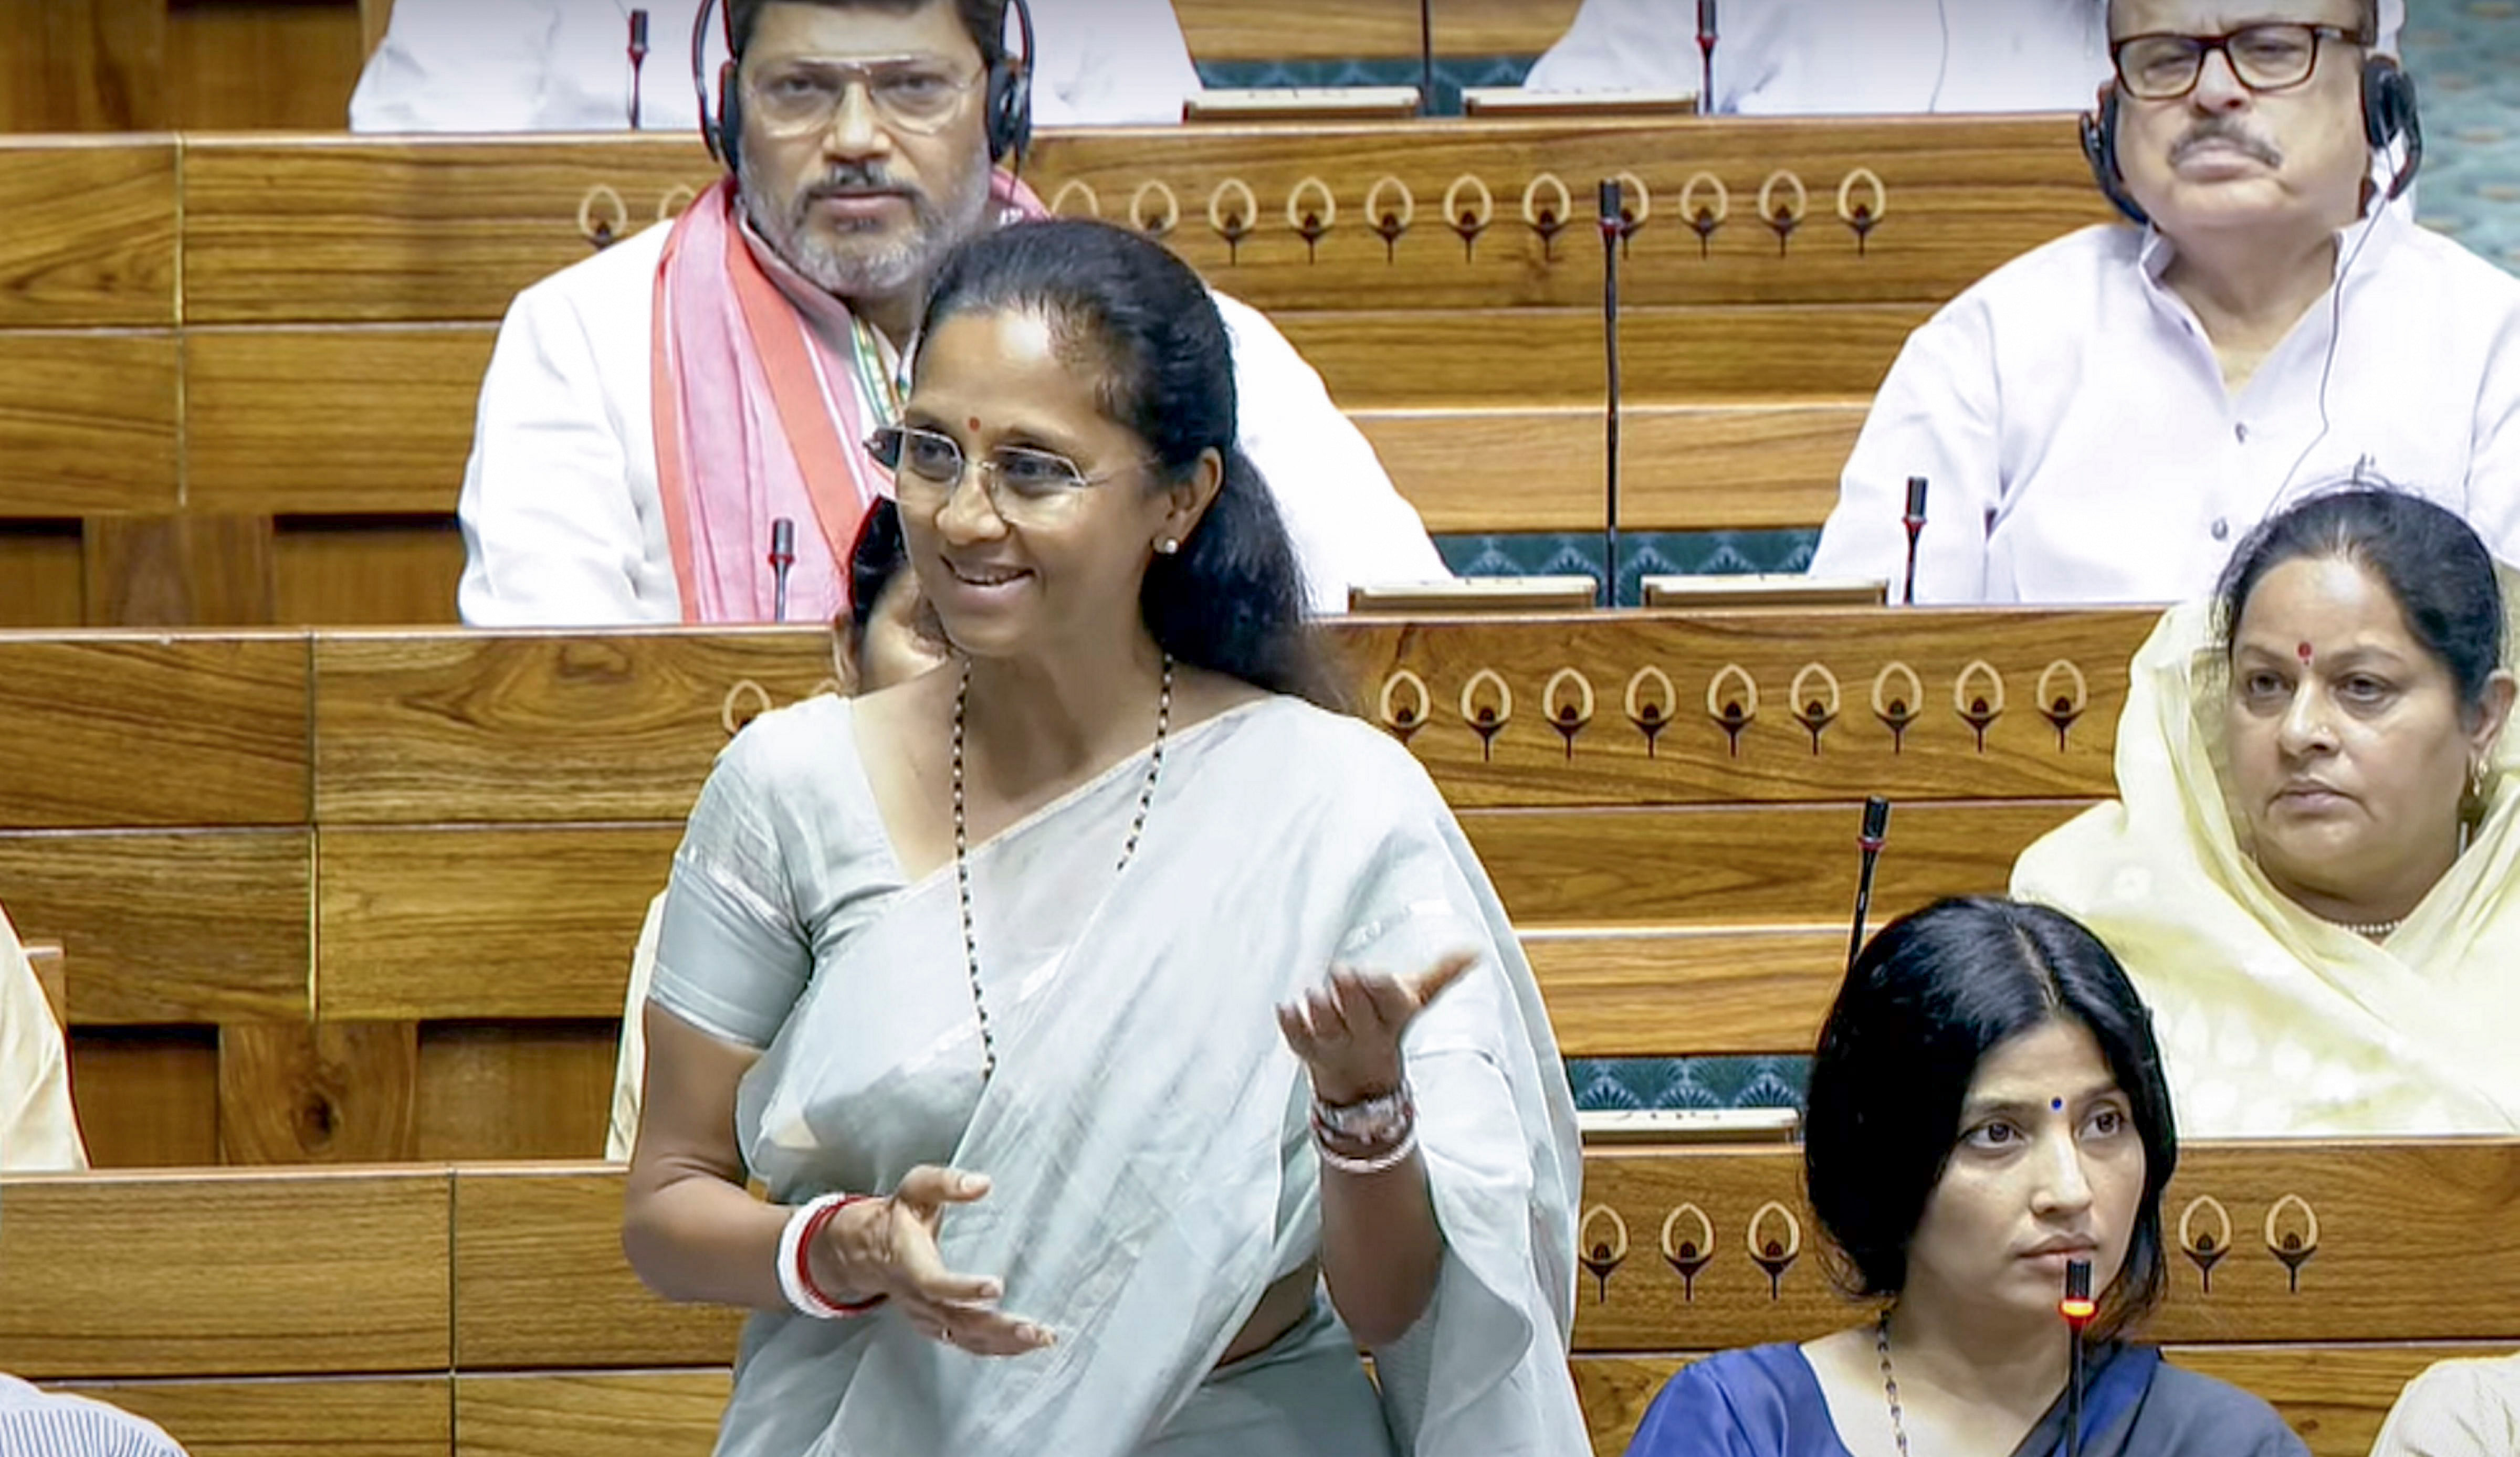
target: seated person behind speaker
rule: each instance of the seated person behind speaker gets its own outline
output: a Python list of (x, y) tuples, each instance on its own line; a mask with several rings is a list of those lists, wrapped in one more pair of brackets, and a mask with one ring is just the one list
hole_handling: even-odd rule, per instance
[[(1701, 101), (1701, 111), (1747, 114), (1834, 114), (2067, 110), (2084, 109), (2108, 68), (2103, 24), (2092, 0), (1722, 0), (1712, 68), (1716, 95)], [(1699, 9), (1693, 0), (1584, 0), (1568, 31), (1536, 65), (1523, 82), (1528, 90), (1557, 92), (1640, 91), (1694, 94), (1704, 82), (1702, 56), (1694, 40)]]
[[(524, 290), (510, 311), (482, 386), (474, 445), (459, 506), (469, 555), (458, 598), (466, 622), (493, 626), (763, 621), (773, 616), (772, 520), (795, 523), (790, 619), (828, 621), (845, 602), (836, 561), (887, 477), (862, 443), (896, 417), (902, 361), (928, 276), (953, 243), (1041, 206), (992, 161), (1020, 146), (1025, 108), (997, 48), (999, 0), (737, 0), (732, 9), (737, 169), (683, 214)], [(1420, 522), (1314, 373), (1258, 312), (1219, 296), (1233, 333), (1245, 449), (1265, 473), (1295, 539), (1314, 607), (1341, 611), (1353, 581), (1437, 579), (1447, 574)]]
[[(1582, 1450), (1585, 1429), (1566, 1364), (1580, 1159), (1571, 1100), (1531, 975), (1492, 889), (1424, 771), (1383, 732), (1306, 700), (1328, 678), (1305, 621), (1291, 544), (1237, 439), (1230, 335), (1195, 273), (1136, 231), (1072, 219), (1010, 226), (958, 248), (929, 297), (904, 424), (887, 434), (909, 561), (956, 661), (860, 699), (816, 698), (755, 719), (719, 757), (675, 860), (647, 1013), (647, 1098), (626, 1182), (624, 1250), (660, 1294), (754, 1309), (720, 1436), (723, 1457), (825, 1451), (970, 1454), (1555, 1454)], [(1360, 1368), (1358, 1344), (1376, 1350), (1379, 1391)]]
[(1871, 1320), (1809, 1342), (1727, 1351), (1683, 1369), (1660, 1391), (1628, 1450), (1628, 1457), (1886, 1457), (1910, 1451), (1958, 1457), (2043, 1457), (2065, 1448), (2070, 1339), (2059, 1308), (2069, 1259), (2088, 1260), (2098, 1306), (2084, 1362), (2081, 1451), (2089, 1457), (2300, 1457), (2307, 1450), (2262, 1400), (2173, 1365), (2129, 1337), (2166, 1284), (2161, 1201), (2179, 1155), (2170, 1100), (2143, 1007), (2115, 959), (2085, 928), (2048, 908), (1992, 899), (1946, 900), (1883, 927), (1855, 961), (1824, 1024), (1813, 1063), (1803, 1139), (1807, 1198), (1840, 1256), (1844, 1283), (1878, 1309)]
[(2502, 1357), (2456, 1359), (2438, 1362), (2408, 1384), (2393, 1409), (2371, 1452), (2371, 1457), (2507, 1457), (2520, 1452), (2520, 1353)]
[(2110, 10), (2117, 81), (2089, 136), (2098, 176), (2151, 226), (2093, 226), (2023, 255), (1960, 295), (1912, 335), (1874, 400), (1815, 557), (1814, 573), (1902, 579), (1907, 543), (1900, 523), (1908, 476), (1932, 482), (1915, 579), (1919, 601), (2169, 601), (2206, 591), (2235, 542), (2286, 501), (2321, 483), (2375, 472), (2459, 510), (2499, 553), (2520, 552), (2520, 281), (2380, 201), (2414, 176), (2420, 138), (2410, 83), (2371, 43), (2370, 0), (2272, 0), (2238, 13), (2215, 0), (2114, 0)]
[[(659, 0), (647, 6), (649, 52), (634, 71), (629, 49), (631, 4), (602, 0), (394, 0), (388, 30), (368, 62), (349, 105), (349, 127), (356, 132), (522, 132), (620, 130), (629, 127), (635, 88), (639, 129), (690, 132), (698, 121), (690, 44), (702, 0)], [(1033, 67), (1035, 119), (1047, 126), (1178, 123), (1185, 100), (1201, 88), (1169, 0), (1033, 0), (1040, 59)], [(719, 57), (712, 48), (703, 66), (712, 73)]]
[(2482, 544), (2453, 514), (2418, 499), (2366, 488), (2314, 499), (2268, 522), (2236, 554), (2216, 599), (2172, 610), (2136, 658), (2116, 744), (2119, 801), (2095, 808), (2033, 845), (2015, 865), (2013, 892), (2080, 916), (2112, 947), (2155, 1009), (2183, 1126), (2203, 1135), (2520, 1133), (2520, 1060), (2510, 1049), (2520, 1019), (2520, 838), (2515, 741), (2504, 732), (2513, 700), (2511, 600)]
[(0, 1171), (77, 1170), (88, 1166), (73, 1107), (63, 1032), (13, 926), (0, 910)]
[[(951, 651), (908, 566), (897, 506), (884, 498), (869, 508), (850, 555), (850, 606), (834, 623), (833, 660), (840, 691), (845, 695), (876, 692), (924, 673), (946, 661)], [(661, 890), (652, 901), (634, 949), (605, 1158), (620, 1163), (629, 1159), (639, 1126), (645, 1068), (644, 1011), (651, 984), (665, 897)]]

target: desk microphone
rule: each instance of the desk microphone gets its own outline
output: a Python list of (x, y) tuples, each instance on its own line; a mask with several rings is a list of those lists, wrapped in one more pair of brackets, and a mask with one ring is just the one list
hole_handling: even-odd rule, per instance
[(633, 132), (641, 128), (641, 81), (643, 65), (649, 50), (649, 12), (644, 8), (634, 8), (629, 13), (629, 43), (628, 52), (632, 72), (632, 88), (629, 106), (629, 124)]
[(1861, 863), (1848, 958), (1850, 971), (1862, 949), (1878, 858), (1885, 843), (1891, 802), (1876, 794), (1866, 801), (1858, 843), (1861, 855)]
[(1701, 88), (1697, 110), (1700, 114), (1709, 114), (1715, 110), (1713, 56), (1719, 37), (1717, 0), (1696, 0), (1697, 25), (1696, 41), (1701, 54)]
[(2067, 1398), (2066, 1457), (2081, 1457), (2084, 1380), (2084, 1331), (2098, 1308), (2091, 1291), (2092, 1267), (2089, 1260), (2073, 1258), (2067, 1262), (2064, 1294), (2058, 1308), (2069, 1327), (2069, 1372)]
[(1603, 179), (1598, 185), (1599, 229), (1603, 244), (1603, 331), (1605, 350), (1605, 577), (1603, 605), (1615, 607), (1618, 603), (1620, 535), (1618, 496), (1622, 397), (1618, 281), (1620, 246), (1626, 231), (1622, 184), (1616, 179)]
[(1929, 481), (1925, 476), (1912, 476), (1907, 479), (1905, 510), (1902, 517), (1907, 546), (1906, 567), (1902, 597), (1903, 605), (1913, 605), (1919, 537), (1926, 521), (1926, 504)]
[(787, 614), (789, 572), (794, 560), (793, 552), (794, 526), (791, 518), (778, 517), (771, 522), (771, 546), (768, 558), (774, 574), (774, 596), (773, 622), (784, 622)]

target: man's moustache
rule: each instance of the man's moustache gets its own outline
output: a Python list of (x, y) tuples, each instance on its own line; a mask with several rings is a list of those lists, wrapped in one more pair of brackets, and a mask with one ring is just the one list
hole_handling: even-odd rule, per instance
[(2169, 159), (2173, 166), (2181, 163), (2197, 151), (2209, 146), (2228, 145), (2270, 167), (2281, 167), (2282, 155), (2272, 144), (2251, 135), (2237, 127), (2225, 124), (2205, 123), (2186, 133), (2171, 149)]

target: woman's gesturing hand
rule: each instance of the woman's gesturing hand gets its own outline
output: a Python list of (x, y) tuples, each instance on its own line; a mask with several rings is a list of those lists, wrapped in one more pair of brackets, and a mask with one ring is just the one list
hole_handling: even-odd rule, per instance
[(1411, 1021), (1478, 961), (1478, 952), (1464, 949), (1448, 954), (1426, 970), (1412, 977), (1333, 967), (1325, 983), (1277, 1010), (1282, 1029), (1292, 1050), (1306, 1063), (1316, 1097), (1332, 1106), (1344, 1106), (1397, 1089), (1404, 1074), (1400, 1040)]
[(879, 1294), (922, 1335), (976, 1355), (1005, 1356), (1023, 1354), (1054, 1344), (1050, 1331), (997, 1308), (1004, 1290), (995, 1278), (950, 1272), (943, 1263), (935, 1237), (946, 1206), (977, 1202), (990, 1191), (987, 1176), (923, 1164), (909, 1170), (891, 1197), (859, 1205), (827, 1226), (826, 1242), (848, 1289), (870, 1296)]

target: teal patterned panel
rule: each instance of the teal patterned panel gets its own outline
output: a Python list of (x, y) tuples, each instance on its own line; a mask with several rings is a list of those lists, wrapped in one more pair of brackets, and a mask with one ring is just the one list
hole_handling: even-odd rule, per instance
[(2520, 273), (2520, 6), (2509, 0), (2409, 0), (2408, 25), (2401, 48), (2418, 85), (2428, 149), (2416, 195), (2419, 219), (2507, 269)]
[[(1421, 84), (1421, 64), (1407, 60), (1362, 60), (1318, 62), (1201, 62), (1196, 66), (1202, 85), (1214, 89), (1356, 86), (1416, 86)], [(1452, 58), (1436, 60), (1432, 112), (1441, 115), (1461, 115), (1463, 88), (1519, 87), (1538, 57)]]
[[(1618, 603), (1633, 606), (1642, 599), (1641, 579), (1649, 575), (1793, 573), (1807, 570), (1819, 533), (1806, 529), (1629, 534), (1622, 537)], [(1440, 536), (1435, 544), (1454, 573), (1471, 576), (1602, 575), (1606, 545), (1598, 534), (1527, 533), (1523, 534)]]
[(1587, 1111), (1684, 1110), (1802, 1107), (1810, 1069), (1810, 1057), (1801, 1055), (1681, 1058), (1568, 1059), (1567, 1069), (1578, 1108)]

